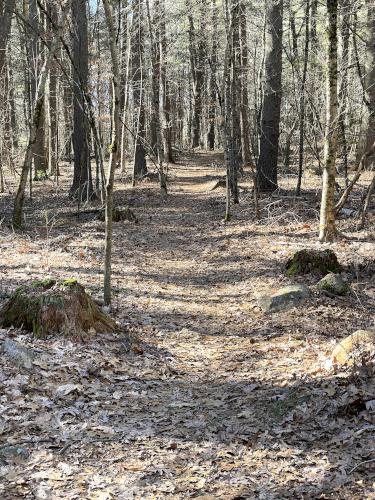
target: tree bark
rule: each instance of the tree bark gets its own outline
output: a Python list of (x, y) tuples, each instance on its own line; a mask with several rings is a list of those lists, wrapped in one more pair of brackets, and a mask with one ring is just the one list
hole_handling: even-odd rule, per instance
[(241, 56), (241, 63), (240, 67), (241, 71), (240, 75), (241, 89), (241, 104), (240, 108), (241, 114), (241, 145), (243, 162), (243, 166), (246, 167), (254, 168), (251, 152), (250, 141), (249, 110), (248, 87), (247, 83), (248, 75), (248, 57), (247, 34), (246, 6), (242, 0), (239, 5), (240, 13), (240, 34)]
[[(53, 61), (51, 65), (49, 81), (49, 103), (50, 125), (50, 174), (54, 176), (59, 176), (58, 159), (58, 97), (57, 93), (58, 77), (58, 65), (57, 61)], [(48, 11), (50, 18), (50, 28), (49, 26), (50, 37), (52, 40), (53, 34), (53, 25), (58, 24), (58, 17), (57, 6), (52, 2), (48, 4)]]
[[(369, 113), (368, 125), (367, 127), (365, 147), (367, 151), (375, 141), (375, 5), (373, 0), (366, 0), (367, 8), (367, 38), (366, 42), (367, 54), (367, 70), (365, 79), (366, 95), (368, 103)], [(368, 165), (374, 162), (375, 156), (371, 155), (368, 159)]]
[(106, 189), (105, 222), (106, 233), (105, 234), (105, 254), (104, 277), (104, 299), (105, 305), (110, 305), (111, 301), (111, 277), (112, 233), (113, 211), (113, 193), (114, 177), (117, 159), (120, 137), (120, 76), (117, 47), (116, 46), (116, 30), (114, 26), (112, 8), (109, 0), (103, 0), (106, 21), (108, 32), (110, 51), (111, 55), (112, 77), (113, 92), (111, 117), (112, 121), (112, 138), (110, 152), (110, 157), (107, 176)]
[(87, 19), (87, 0), (72, 0), (73, 46), (73, 65), (72, 69), (74, 101), (73, 106), (73, 133), (72, 137), (74, 157), (74, 163), (73, 182), (70, 191), (70, 196), (80, 202), (89, 200), (93, 193), (90, 158), (89, 141), (89, 123), (86, 109), (85, 96), (88, 86), (88, 42)]
[(335, 188), (337, 144), (338, 92), (337, 91), (337, 18), (338, 0), (327, 0), (327, 6), (328, 24), (327, 28), (328, 34), (328, 47), (327, 62), (328, 72), (327, 76), (326, 121), (325, 143), (324, 150), (324, 161), (322, 195), (320, 215), (319, 238), (320, 242), (328, 242), (334, 240), (337, 234), (335, 219), (335, 199), (334, 201)]
[(134, 166), (133, 164), (133, 182), (138, 178), (142, 178), (147, 172), (145, 142), (146, 138), (145, 123), (145, 86), (144, 63), (144, 0), (134, 0), (133, 5), (133, 19), (131, 43), (132, 65), (132, 77), (133, 95), (134, 115), (136, 120), (135, 127)]
[[(42, 64), (39, 37), (39, 33), (41, 25), (39, 21), (39, 15), (38, 11), (37, 0), (29, 0), (29, 20), (31, 29), (30, 34), (30, 55), (31, 57), (29, 70), (31, 75), (31, 98), (32, 106), (35, 106), (37, 92)], [(40, 117), (35, 141), (33, 145), (33, 152), (35, 180), (45, 180), (48, 176), (48, 158), (45, 141), (46, 141), (46, 129), (45, 124), (46, 120), (44, 96), (40, 111)]]
[(278, 187), (277, 170), (279, 138), (280, 113), (282, 88), (281, 84), (282, 66), (282, 32), (283, 10), (283, 0), (268, 0), (267, 11), (267, 19), (265, 49), (265, 77), (261, 120), (260, 141), (260, 150), (257, 168), (258, 189), (262, 192), (269, 192), (274, 190)]
[(218, 38), (217, 27), (218, 17), (216, 0), (212, 0), (211, 10), (212, 30), (212, 41), (211, 50), (210, 69), (209, 96), (208, 119), (208, 130), (207, 139), (208, 147), (211, 151), (215, 149), (215, 127), (216, 117), (217, 95), (217, 85), (218, 47)]
[(169, 91), (169, 83), (167, 75), (167, 63), (166, 59), (167, 55), (167, 46), (166, 23), (165, 0), (160, 0), (160, 58), (161, 56), (160, 65), (161, 89), (161, 113), (162, 135), (164, 155), (165, 160), (170, 163), (174, 163), (174, 160), (172, 148), (172, 122), (171, 105)]

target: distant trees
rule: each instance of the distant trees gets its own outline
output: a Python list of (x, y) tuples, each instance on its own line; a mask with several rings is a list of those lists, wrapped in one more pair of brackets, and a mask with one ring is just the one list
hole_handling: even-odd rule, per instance
[[(158, 172), (163, 193), (168, 165), (187, 150), (224, 151), (227, 182), (227, 220), (231, 214), (231, 204), (241, 202), (239, 183), (241, 176), (249, 174), (253, 182), (254, 214), (259, 212), (258, 193), (266, 198), (279, 187), (280, 174), (288, 173), (288, 186), (297, 196), (304, 191), (304, 174), (310, 167), (322, 177), (322, 196), (319, 235), (321, 241), (331, 241), (336, 235), (335, 217), (347, 201), (362, 173), (373, 166), (375, 153), (375, 9), (373, 1), (327, 0), (325, 6), (314, 0), (296, 1), (266, 0), (250, 3), (239, 0), (228, 0), (221, 4), (214, 0), (187, 0), (173, 3), (162, 0), (128, 0), (93, 2), (86, 0), (69, 0), (67, 13), (63, 0), (39, 1), (0, 0), (0, 191), (4, 191), (9, 178), (19, 182), (13, 217), (15, 227), (20, 227), (28, 179), (31, 198), (33, 182), (49, 179), (58, 182), (60, 173), (69, 176), (71, 201), (80, 204), (98, 200), (110, 207), (115, 167), (121, 166), (122, 181), (126, 183), (131, 172), (133, 186), (153, 169)], [(361, 226), (371, 206), (375, 182), (373, 178), (362, 192)], [(59, 36), (62, 12), (68, 17), (68, 22)], [(328, 39), (322, 36), (325, 20), (329, 20)], [(73, 165), (60, 170), (61, 160)], [(118, 68), (116, 77), (113, 55), (115, 50)], [(325, 93), (322, 86), (326, 73), (328, 85)], [(17, 167), (18, 158), (25, 158), (21, 165)], [(108, 160), (110, 169), (103, 168)], [(327, 51), (326, 64), (322, 56)]]

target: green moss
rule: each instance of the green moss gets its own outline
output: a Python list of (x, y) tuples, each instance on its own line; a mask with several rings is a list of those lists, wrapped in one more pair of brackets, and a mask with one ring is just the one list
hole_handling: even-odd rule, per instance
[(61, 285), (65, 287), (71, 286), (75, 286), (78, 283), (76, 278), (69, 278), (63, 281), (62, 281)]
[(342, 269), (333, 250), (327, 249), (322, 251), (303, 249), (304, 250), (297, 251), (291, 259), (290, 258), (286, 265), (286, 276), (294, 276), (300, 274), (304, 274), (313, 273), (323, 275), (330, 273), (339, 273)]
[(34, 181), (42, 181), (48, 179), (48, 175), (46, 171), (42, 170), (37, 170), (36, 175), (35, 173)]
[(56, 284), (56, 280), (55, 280), (51, 278), (48, 278), (44, 280), (36, 280), (31, 283), (31, 287), (33, 288), (37, 288), (41, 287), (45, 289), (46, 290), (50, 288)]

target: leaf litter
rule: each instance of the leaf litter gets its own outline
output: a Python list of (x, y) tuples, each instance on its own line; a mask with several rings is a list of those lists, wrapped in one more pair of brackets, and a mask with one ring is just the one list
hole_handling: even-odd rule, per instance
[[(341, 300), (320, 295), (309, 275), (302, 280), (314, 293), (301, 307), (264, 316), (257, 305), (257, 296), (294, 282), (283, 274), (283, 265), (296, 249), (316, 246), (316, 191), (311, 177), (300, 202), (280, 194), (281, 202), (263, 199), (262, 221), (254, 223), (252, 200), (247, 194), (230, 224), (223, 225), (224, 191), (206, 189), (215, 172), (209, 155), (200, 155), (173, 168), (167, 203), (159, 197), (156, 183), (143, 183), (134, 191), (118, 182), (116, 196), (118, 203), (128, 202), (140, 220), (138, 225), (122, 222), (114, 225), (113, 314), (122, 328), (120, 334), (98, 334), (86, 344), (59, 338), (38, 339), (24, 332), (0, 330), (0, 491), (3, 498), (73, 499), (244, 498), (274, 499), (287, 498), (373, 498), (375, 481), (375, 398), (373, 370), (335, 373), (324, 364), (337, 341), (357, 329), (374, 327), (374, 232), (361, 231), (362, 245), (354, 231), (354, 220), (340, 220), (340, 230), (355, 237), (331, 245), (351, 277), (351, 293)], [(26, 280), (56, 276), (60, 278), (77, 277), (94, 297), (100, 297), (102, 282), (103, 223), (90, 216), (70, 217), (62, 192), (40, 187), (30, 210), (34, 224), (21, 236), (2, 228), (0, 236), (1, 301)], [(50, 231), (43, 225), (45, 210), (50, 210), (55, 222)]]

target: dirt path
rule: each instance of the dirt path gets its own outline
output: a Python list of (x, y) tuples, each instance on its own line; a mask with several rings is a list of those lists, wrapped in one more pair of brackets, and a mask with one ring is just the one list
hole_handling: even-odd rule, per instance
[[(116, 195), (120, 205), (130, 200), (140, 224), (116, 223), (114, 238), (114, 316), (139, 339), (129, 346), (126, 335), (98, 337), (88, 344), (77, 346), (65, 340), (37, 340), (28, 335), (17, 336), (17, 340), (37, 353), (32, 370), (24, 370), (0, 356), (0, 439), (22, 444), (31, 454), (23, 463), (0, 463), (0, 488), (3, 498), (135, 499), (171, 498), (188, 499), (374, 498), (375, 463), (359, 464), (374, 457), (374, 413), (352, 403), (374, 395), (368, 379), (353, 380), (327, 372), (323, 365), (336, 340), (359, 328), (373, 326), (375, 284), (373, 272), (374, 233), (361, 233), (362, 241), (350, 241), (333, 245), (343, 264), (358, 267), (350, 296), (336, 301), (317, 294), (314, 278), (302, 279), (315, 293), (301, 308), (264, 317), (257, 306), (256, 295), (291, 282), (283, 273), (283, 263), (297, 248), (316, 245), (317, 194), (313, 180), (305, 196), (295, 203), (286, 191), (279, 199), (262, 200), (263, 220), (256, 225), (252, 218), (253, 208), (248, 184), (244, 181), (243, 201), (230, 224), (222, 224), (225, 200), (224, 190), (209, 191), (215, 177), (222, 174), (219, 156), (199, 155), (172, 168), (168, 200), (161, 199), (156, 184), (145, 182), (133, 192), (119, 183)], [(100, 294), (103, 223), (86, 214), (77, 222), (64, 201), (63, 194), (47, 184), (31, 211), (35, 226), (23, 236), (15, 236), (4, 228), (0, 235), (1, 250), (0, 273), (4, 294), (26, 279), (52, 274), (63, 277), (77, 276), (92, 294)], [(290, 187), (289, 177), (282, 181), (284, 189)]]

